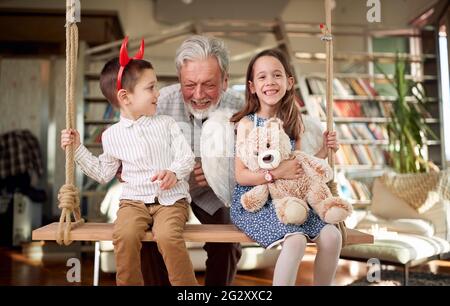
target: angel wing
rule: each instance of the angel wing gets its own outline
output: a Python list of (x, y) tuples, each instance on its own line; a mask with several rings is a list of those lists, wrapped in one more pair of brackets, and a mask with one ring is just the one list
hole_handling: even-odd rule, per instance
[(122, 193), (122, 184), (118, 182), (116, 182), (112, 185), (111, 185), (106, 194), (103, 200), (100, 205), (100, 210), (103, 215), (107, 216), (107, 222), (114, 222), (118, 209), (119, 209), (120, 197)]
[[(301, 150), (309, 155), (314, 158), (317, 162), (322, 163), (324, 167), (329, 167), (328, 163), (326, 159), (316, 158), (314, 156), (321, 148), (323, 144), (323, 136), (324, 128), (318, 118), (307, 115), (302, 114), (302, 119), (304, 126), (305, 130), (301, 137)], [(330, 179), (333, 177), (331, 175)]]
[(202, 162), (202, 166), (206, 180), (218, 198), (228, 207), (231, 205), (233, 189), (235, 185), (234, 166), (234, 143), (235, 141), (234, 126), (229, 120), (233, 114), (232, 110), (226, 109), (219, 109), (212, 113), (207, 120), (203, 123), (200, 141), (200, 151)]
[(324, 129), (321, 125), (321, 122), (316, 118), (306, 115), (302, 114), (302, 118), (305, 130), (301, 137), (301, 150), (306, 153), (310, 155), (314, 155), (321, 149), (323, 140), (323, 134)]

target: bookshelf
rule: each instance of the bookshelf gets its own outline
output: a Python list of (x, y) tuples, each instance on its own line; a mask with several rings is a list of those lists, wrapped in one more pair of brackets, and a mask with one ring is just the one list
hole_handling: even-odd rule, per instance
[[(114, 117), (115, 112), (113, 112), (113, 118), (109, 118), (111, 111), (111, 107), (106, 99), (97, 94), (94, 86), (98, 84), (98, 79), (93, 78), (91, 73), (85, 73), (85, 83), (83, 104), (83, 127), (80, 131), (82, 142), (96, 157), (102, 153), (101, 136), (102, 132), (109, 126), (117, 121)], [(100, 209), (100, 205), (105, 195), (108, 186), (103, 186), (81, 173), (80, 169), (81, 190), (80, 197), (82, 211), (89, 222), (104, 222)]]
[[(336, 177), (340, 194), (351, 202), (356, 208), (367, 207), (370, 203), (370, 186), (374, 178), (382, 174), (387, 167), (388, 157), (387, 149), (389, 141), (386, 125), (390, 120), (392, 109), (392, 102), (396, 100), (396, 95), (390, 90), (388, 79), (394, 79), (392, 67), (395, 62), (396, 50), (380, 50), (383, 45), (383, 39), (401, 40), (405, 47), (400, 57), (406, 60), (409, 72), (407, 79), (419, 82), (424, 86), (427, 96), (425, 107), (422, 107), (414, 96), (409, 96), (406, 100), (424, 114), (424, 120), (440, 139), (440, 124), (438, 83), (439, 79), (437, 70), (433, 68), (437, 62), (436, 50), (432, 43), (436, 34), (434, 30), (428, 29), (419, 32), (415, 30), (403, 37), (367, 37), (367, 52), (336, 52), (336, 58), (343, 70), (334, 74), (333, 86), (334, 98), (334, 122), (341, 148), (336, 155)], [(298, 85), (308, 114), (319, 118), (325, 126), (326, 118), (326, 82), (324, 73), (310, 72), (302, 75)], [(426, 156), (438, 166), (442, 167), (441, 140), (430, 139), (425, 141)], [(295, 52), (299, 64), (309, 60), (314, 63), (322, 58), (317, 52), (310, 56), (305, 52)], [(389, 72), (385, 75), (377, 70), (376, 63)]]

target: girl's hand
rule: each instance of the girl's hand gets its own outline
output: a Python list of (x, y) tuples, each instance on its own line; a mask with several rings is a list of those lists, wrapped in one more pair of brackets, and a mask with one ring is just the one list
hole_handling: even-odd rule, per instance
[(73, 129), (65, 129), (61, 131), (61, 147), (64, 151), (68, 145), (73, 145), (74, 150), (76, 150), (80, 145), (80, 136), (77, 130)]
[(174, 172), (167, 170), (162, 170), (164, 171), (160, 171), (154, 175), (151, 179), (152, 183), (156, 180), (162, 181), (160, 183), (160, 189), (163, 190), (167, 190), (173, 187), (174, 187), (178, 180)]
[(297, 160), (293, 159), (291, 160), (286, 160), (281, 162), (279, 166), (275, 169), (271, 171), (274, 177), (274, 179), (296, 179), (300, 177), (303, 173), (303, 169), (300, 165)]
[(336, 152), (339, 148), (339, 144), (337, 139), (337, 135), (335, 131), (332, 132), (326, 131), (323, 134), (323, 145), (321, 150), (325, 152), (328, 152), (328, 149), (332, 149)]

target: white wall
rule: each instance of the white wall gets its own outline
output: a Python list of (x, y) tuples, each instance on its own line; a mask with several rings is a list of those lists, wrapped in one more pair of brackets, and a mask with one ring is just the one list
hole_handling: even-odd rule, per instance
[(41, 141), (46, 139), (41, 135), (46, 132), (42, 130), (47, 113), (47, 106), (50, 71), (50, 65), (48, 60), (32, 59), (0, 59), (0, 93), (0, 112), (2, 115), (0, 122), (0, 134), (15, 129), (28, 129)]

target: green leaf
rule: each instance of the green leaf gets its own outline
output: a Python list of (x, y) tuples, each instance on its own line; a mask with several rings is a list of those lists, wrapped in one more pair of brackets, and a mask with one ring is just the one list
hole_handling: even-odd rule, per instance
[[(393, 111), (391, 114), (391, 122), (387, 123), (387, 128), (389, 139), (388, 151), (390, 159), (390, 166), (400, 173), (421, 172), (429, 171), (428, 163), (422, 155), (421, 150), (423, 148), (426, 137), (430, 136), (437, 139), (436, 135), (426, 123), (424, 119), (425, 115), (426, 94), (422, 84), (406, 79), (405, 65), (405, 60), (400, 58), (397, 51), (395, 66), (395, 74), (393, 80), (389, 79), (387, 75), (379, 65), (375, 63), (376, 66), (383, 74), (396, 91), (397, 97), (393, 104)], [(417, 100), (418, 105), (416, 106), (406, 101), (407, 95), (413, 95)]]

